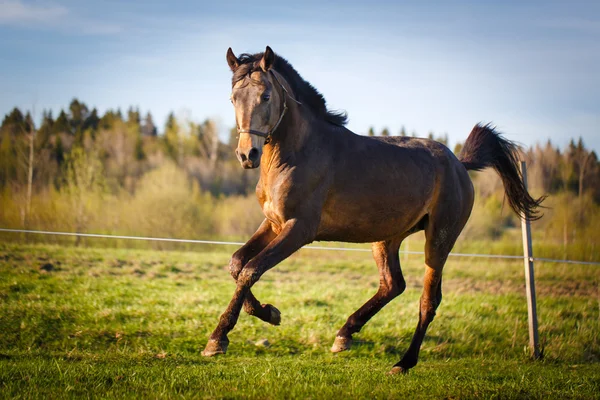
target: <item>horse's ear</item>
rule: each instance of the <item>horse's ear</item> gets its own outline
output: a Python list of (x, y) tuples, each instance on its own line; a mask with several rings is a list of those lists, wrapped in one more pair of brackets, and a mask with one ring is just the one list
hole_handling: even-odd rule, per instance
[(238, 68), (240, 64), (239, 60), (234, 54), (231, 48), (228, 48), (226, 59), (227, 58), (228, 65), (233, 72)]
[(275, 55), (271, 48), (268, 45), (260, 62), (260, 66), (261, 68), (264, 72), (268, 72), (271, 67), (272, 67), (275, 60)]

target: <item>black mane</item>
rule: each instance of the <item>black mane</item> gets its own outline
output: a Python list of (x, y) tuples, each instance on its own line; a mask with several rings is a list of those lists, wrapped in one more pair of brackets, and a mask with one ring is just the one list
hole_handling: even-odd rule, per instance
[[(273, 67), (277, 72), (283, 76), (292, 89), (294, 95), (297, 100), (307, 107), (319, 118), (334, 124), (342, 126), (347, 123), (347, 113), (338, 111), (331, 111), (327, 109), (324, 97), (308, 82), (302, 78), (289, 62), (276, 54)], [(248, 54), (244, 53), (238, 58), (240, 65), (233, 74), (232, 85), (243, 79), (252, 73), (261, 69), (259, 65), (264, 53)]]

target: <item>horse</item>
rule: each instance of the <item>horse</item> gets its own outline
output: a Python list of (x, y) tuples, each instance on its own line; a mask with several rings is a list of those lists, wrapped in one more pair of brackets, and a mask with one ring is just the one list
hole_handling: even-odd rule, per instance
[(209, 356), (226, 353), (229, 343), (227, 335), (234, 328), (242, 308), (249, 314), (273, 325), (280, 325), (281, 312), (272, 304), (263, 304), (253, 295), (251, 288), (263, 274), (304, 246), (314, 241), (332, 241), (370, 243), (380, 277), (379, 289), (366, 303), (350, 316), (336, 335), (331, 351), (338, 352), (350, 349), (353, 336), (385, 305), (404, 292), (406, 285), (400, 265), (399, 250), (402, 241), (411, 234), (423, 230), (426, 238), (424, 287), (420, 300), (418, 323), (411, 342), (401, 360), (392, 367), (390, 373), (405, 373), (417, 364), (421, 344), (442, 300), (442, 271), (448, 256), (470, 215), (474, 200), (474, 189), (468, 171), (493, 167), (502, 179), (510, 206), (522, 217), (537, 218), (543, 197), (534, 200), (524, 186), (518, 165), (519, 147), (506, 139), (490, 125), (477, 124), (468, 137), (458, 158), (444, 145), (433, 140), (404, 137), (371, 137), (355, 134), (345, 127), (348, 115), (327, 109), (325, 99), (309, 82), (305, 81), (287, 60), (277, 55), (267, 46), (263, 53), (237, 55), (229, 48), (225, 57), (233, 74), (231, 98), (234, 108), (239, 140), (235, 153), (242, 167), (248, 169), (261, 167), (256, 195), (265, 217), (257, 230), (243, 246), (232, 255), (229, 268), (237, 286), (231, 300), (210, 337), (202, 355)]

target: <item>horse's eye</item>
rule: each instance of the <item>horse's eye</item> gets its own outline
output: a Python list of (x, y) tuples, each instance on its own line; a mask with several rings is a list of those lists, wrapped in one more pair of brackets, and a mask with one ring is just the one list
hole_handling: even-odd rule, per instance
[(263, 94), (262, 99), (265, 103), (266, 102), (270, 100), (270, 94)]

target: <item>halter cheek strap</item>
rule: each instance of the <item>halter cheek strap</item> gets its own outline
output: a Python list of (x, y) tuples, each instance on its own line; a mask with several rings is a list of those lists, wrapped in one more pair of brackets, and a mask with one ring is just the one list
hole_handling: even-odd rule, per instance
[(273, 127), (266, 132), (264, 132), (252, 129), (237, 129), (238, 133), (247, 133), (251, 134), (265, 138), (265, 144), (268, 144), (271, 140), (272, 134), (278, 127), (282, 121), (288, 109), (286, 100), (288, 96), (295, 102), (301, 106), (302, 103), (293, 98), (279, 80), (273, 70), (270, 70), (271, 74), (282, 89), (284, 93), (283, 98), (283, 108), (279, 118)]

